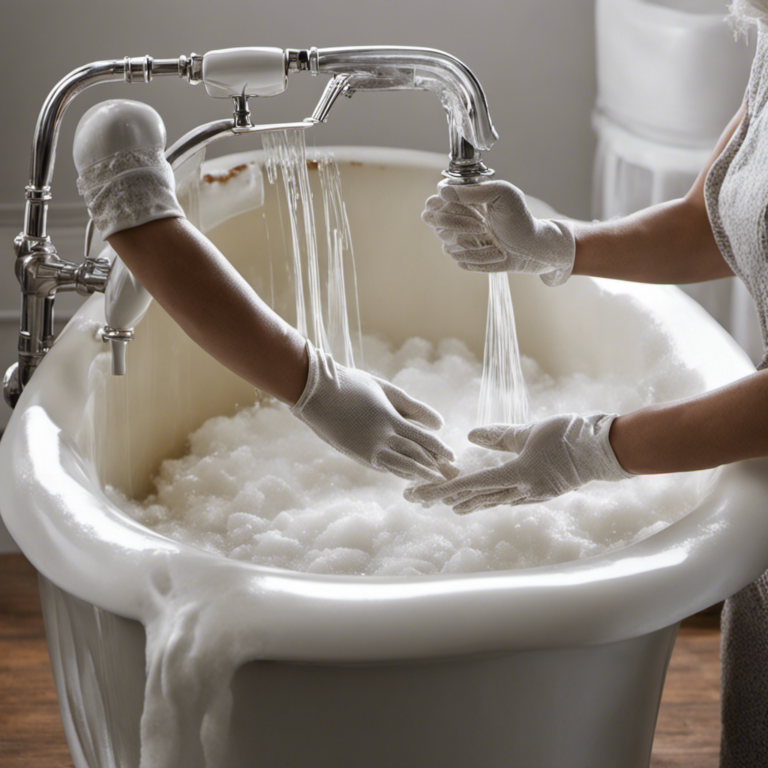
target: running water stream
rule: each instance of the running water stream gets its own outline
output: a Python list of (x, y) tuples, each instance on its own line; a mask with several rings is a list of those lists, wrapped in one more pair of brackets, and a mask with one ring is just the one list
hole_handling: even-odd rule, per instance
[[(275, 185), (280, 179), (287, 204), (292, 249), (297, 329), (319, 348), (329, 352), (344, 365), (355, 367), (355, 356), (352, 339), (357, 338), (358, 361), (362, 364), (362, 343), (360, 313), (352, 238), (342, 194), (341, 178), (337, 163), (330, 154), (317, 160), (326, 235), (325, 254), (328, 281), (322, 286), (317, 232), (308, 169), (304, 131), (271, 131), (262, 136), (268, 181)], [(530, 420), (529, 398), (522, 372), (512, 303), (507, 274), (489, 275), (489, 294), (482, 382), (478, 407), (478, 424), (501, 423), (521, 423)]]
[[(321, 157), (317, 162), (323, 206), (323, 217), (326, 233), (325, 259), (327, 266), (327, 281), (322, 284), (317, 232), (303, 130), (267, 132), (262, 138), (266, 159), (266, 170), (269, 183), (276, 184), (279, 176), (287, 205), (293, 262), (297, 329), (319, 348), (330, 353), (345, 366), (355, 367), (352, 335), (360, 336), (360, 314), (351, 234), (342, 195), (341, 179), (337, 162), (330, 156)], [(349, 276), (352, 283), (351, 293), (354, 322), (350, 322), (347, 281)], [(349, 269), (346, 275), (345, 262)]]
[(482, 426), (496, 423), (513, 424), (527, 423), (531, 418), (528, 390), (523, 376), (510, 288), (507, 274), (503, 272), (489, 274), (489, 293), (483, 366), (477, 421)]

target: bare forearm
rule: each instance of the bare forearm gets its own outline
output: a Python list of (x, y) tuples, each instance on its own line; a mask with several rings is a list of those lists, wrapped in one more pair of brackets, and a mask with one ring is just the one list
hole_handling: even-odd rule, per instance
[(688, 400), (651, 406), (614, 419), (610, 435), (611, 444), (621, 465), (628, 471), (639, 474), (649, 474), (706, 469), (745, 459), (768, 456), (768, 370), (756, 373), (720, 389)]
[(742, 106), (723, 131), (708, 161), (685, 198), (654, 206), (629, 216), (600, 223), (580, 223), (576, 225), (576, 259), (573, 273), (652, 283), (681, 284), (706, 281), (733, 275), (716, 244), (707, 213), (704, 192), (706, 178), (710, 169), (737, 130), (745, 114), (746, 104)]
[(598, 223), (579, 223), (575, 225), (576, 255), (573, 273), (648, 283), (679, 284), (706, 281), (732, 275), (732, 271), (724, 260), (715, 241), (705, 208), (684, 198), (655, 206), (629, 216)]
[(114, 234), (108, 241), (136, 277), (191, 338), (217, 360), (256, 387), (292, 405), (298, 400), (306, 384), (308, 362), (303, 337), (268, 307), (211, 242), (184, 219), (169, 219), (155, 221)]

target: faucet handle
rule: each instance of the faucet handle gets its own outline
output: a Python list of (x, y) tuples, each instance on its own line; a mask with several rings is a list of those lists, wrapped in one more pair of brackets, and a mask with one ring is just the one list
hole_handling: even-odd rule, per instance
[(342, 94), (350, 96), (349, 88), (350, 74), (341, 74), (333, 77), (328, 83), (319, 101), (314, 110), (310, 120), (314, 122), (326, 122), (331, 108)]
[(4, 399), (9, 407), (14, 409), (22, 391), (19, 372), (19, 363), (15, 362), (6, 371), (3, 381), (3, 387)]

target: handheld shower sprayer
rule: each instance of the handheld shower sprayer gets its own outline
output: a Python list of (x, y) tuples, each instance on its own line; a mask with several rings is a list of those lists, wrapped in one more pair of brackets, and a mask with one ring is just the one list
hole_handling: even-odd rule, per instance
[[(410, 47), (379, 46), (330, 48), (288, 49), (257, 47), (224, 49), (170, 59), (157, 59), (147, 56), (97, 62), (76, 69), (58, 83), (43, 104), (35, 130), (23, 230), (15, 239), (16, 274), (21, 286), (22, 301), (17, 362), (6, 373), (3, 385), (5, 400), (12, 408), (53, 343), (53, 313), (55, 296), (59, 290), (75, 290), (83, 295), (109, 290), (108, 302), (114, 322), (137, 323), (151, 300), (121, 263), (88, 256), (91, 240), (87, 240), (85, 260), (79, 265), (60, 258), (46, 228), (57, 139), (63, 116), (72, 100), (82, 91), (101, 82), (149, 83), (156, 77), (175, 76), (193, 84), (202, 83), (212, 98), (231, 98), (235, 106), (232, 117), (203, 125), (186, 134), (169, 148), (165, 155), (175, 169), (208, 144), (229, 136), (280, 130), (300, 130), (325, 121), (341, 95), (350, 96), (360, 91), (423, 90), (437, 94), (448, 116), (450, 142), (448, 167), (444, 173), (448, 183), (472, 183), (493, 174), (481, 161), (481, 151), (489, 149), (498, 137), (491, 122), (485, 94), (471, 70), (455, 57), (439, 50)], [(248, 98), (278, 95), (286, 89), (290, 74), (300, 72), (331, 76), (312, 115), (299, 122), (267, 125), (253, 125)], [(125, 373), (125, 345), (133, 337), (133, 328), (108, 325), (102, 337), (112, 343), (114, 373)]]

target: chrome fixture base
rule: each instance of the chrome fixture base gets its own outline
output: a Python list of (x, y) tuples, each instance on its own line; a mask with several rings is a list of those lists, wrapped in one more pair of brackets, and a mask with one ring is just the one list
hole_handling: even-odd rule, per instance
[(483, 162), (478, 160), (477, 162), (466, 165), (450, 163), (449, 168), (441, 173), (453, 184), (463, 184), (476, 183), (485, 178), (491, 178), (494, 174), (494, 170), (487, 167)]

